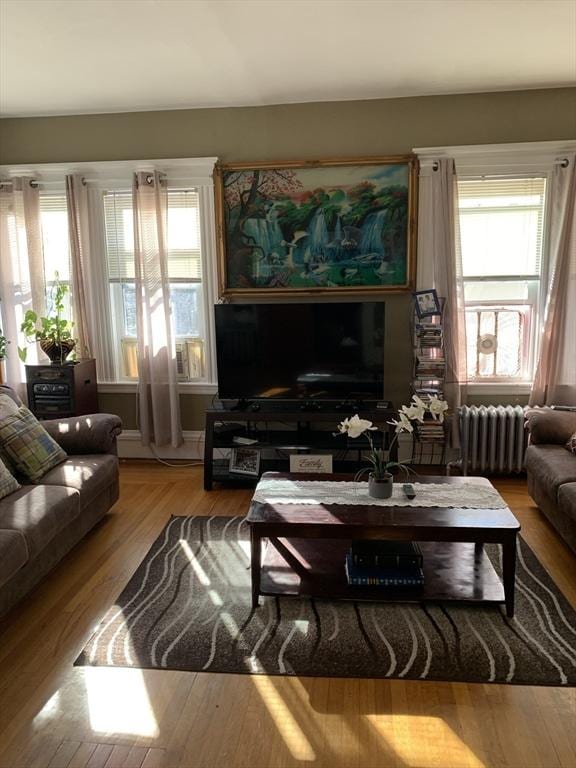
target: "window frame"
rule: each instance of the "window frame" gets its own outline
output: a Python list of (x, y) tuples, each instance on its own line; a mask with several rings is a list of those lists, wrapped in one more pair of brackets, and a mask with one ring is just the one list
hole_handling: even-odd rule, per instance
[[(486, 176), (536, 176), (545, 178), (548, 190), (554, 165), (563, 162), (567, 154), (576, 151), (576, 141), (572, 140), (529, 142), (502, 144), (487, 144), (432, 147), (417, 147), (412, 150), (418, 157), (421, 174), (429, 174), (439, 159), (454, 160), (458, 180)], [(537, 360), (537, 347), (542, 331), (550, 274), (549, 252), (550, 246), (550, 196), (545, 194), (545, 201), (543, 222), (541, 268), (538, 313), (534, 319), (535, 337), (533, 360)], [(472, 395), (504, 395), (511, 398), (529, 394), (532, 388), (532, 381), (522, 382), (516, 380), (509, 383), (503, 381), (493, 382), (469, 381), (466, 385), (467, 392)]]
[[(521, 377), (492, 377), (468, 379), (468, 390), (471, 394), (489, 391), (493, 393), (502, 387), (504, 391), (515, 388), (529, 392), (532, 386), (536, 362), (538, 358), (540, 335), (539, 330), (542, 325), (545, 302), (548, 270), (549, 237), (548, 231), (550, 167), (544, 171), (533, 170), (521, 172), (487, 169), (485, 173), (457, 173), (457, 183), (478, 180), (489, 176), (491, 180), (500, 179), (504, 182), (508, 179), (536, 178), (544, 180), (542, 215), (542, 233), (540, 263), (540, 274), (473, 275), (469, 276), (462, 275), (463, 287), (467, 284), (489, 282), (525, 282), (529, 284), (527, 299), (500, 299), (464, 302), (464, 313), (473, 308), (486, 307), (489, 312), (491, 307), (510, 307), (527, 305), (531, 307), (529, 338), (522, 341), (525, 357), (523, 358), (525, 374)], [(530, 283), (537, 283), (536, 295), (531, 295)], [(460, 221), (460, 209), (456, 212)]]
[[(160, 160), (136, 160), (0, 166), (0, 177), (9, 179), (14, 176), (27, 176), (34, 179), (42, 191), (65, 194), (65, 174), (79, 174), (85, 178), (89, 188), (100, 192), (131, 188), (132, 174), (137, 171), (150, 172), (157, 170), (165, 173), (169, 185), (176, 188), (194, 188), (198, 190), (199, 204), (200, 246), (203, 272), (202, 279), (204, 309), (206, 377), (203, 381), (178, 381), (180, 392), (212, 395), (217, 392), (214, 318), (211, 309), (218, 301), (217, 280), (216, 219), (215, 215), (213, 174), (218, 157), (168, 158)], [(96, 319), (98, 335), (105, 350), (101, 356), (109, 359), (113, 354), (113, 332), (107, 321), (111, 311), (108, 287), (108, 272), (104, 257), (89, 273), (94, 289), (92, 298), (97, 307)], [(94, 220), (93, 251), (105, 254), (104, 210), (101, 202), (90, 210)], [(114, 377), (99, 378), (98, 391), (105, 393), (137, 392), (138, 382), (118, 380), (117, 370)], [(111, 369), (112, 360), (106, 359), (104, 368)]]

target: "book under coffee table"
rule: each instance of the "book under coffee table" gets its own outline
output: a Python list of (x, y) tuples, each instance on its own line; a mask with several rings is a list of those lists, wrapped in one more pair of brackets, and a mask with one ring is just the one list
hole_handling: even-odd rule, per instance
[[(389, 506), (303, 503), (297, 499), (292, 503), (264, 503), (253, 499), (247, 518), (251, 534), (252, 603), (257, 608), (260, 595), (384, 601), (453, 601), (505, 603), (507, 615), (513, 617), (516, 553), (516, 540), (520, 525), (509, 508), (475, 509), (443, 507)], [(418, 590), (348, 585), (344, 565), (346, 553), (353, 539), (375, 539), (417, 541), (424, 556), (424, 587)], [(266, 473), (262, 478), (326, 481), (351, 480), (349, 476), (327, 475), (291, 475), (284, 473)], [(503, 577), (501, 581), (483, 547), (485, 543), (499, 544), (502, 549)], [(419, 483), (467, 484), (470, 480), (464, 477), (431, 477), (419, 478)], [(474, 483), (491, 485), (485, 478), (473, 478)]]

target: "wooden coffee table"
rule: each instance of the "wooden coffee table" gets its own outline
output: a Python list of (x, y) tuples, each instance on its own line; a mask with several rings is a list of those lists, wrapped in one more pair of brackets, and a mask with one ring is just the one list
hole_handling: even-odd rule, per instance
[[(516, 539), (521, 526), (509, 509), (483, 509), (404, 507), (365, 505), (266, 504), (252, 501), (247, 518), (251, 533), (252, 604), (257, 608), (260, 595), (384, 601), (453, 601), (505, 603), (507, 615), (513, 617), (516, 555)], [(416, 540), (424, 553), (424, 588), (407, 590), (348, 585), (344, 567), (345, 557), (352, 539)], [(351, 476), (274, 473), (265, 473), (266, 479), (321, 480), (325, 481), (350, 480)], [(501, 544), (503, 559), (503, 584), (483, 548), (484, 543)], [(417, 482), (463, 484), (470, 481), (464, 477), (428, 477), (420, 477)], [(490, 485), (487, 479), (474, 477), (474, 482)], [(262, 539), (268, 540), (263, 556)]]

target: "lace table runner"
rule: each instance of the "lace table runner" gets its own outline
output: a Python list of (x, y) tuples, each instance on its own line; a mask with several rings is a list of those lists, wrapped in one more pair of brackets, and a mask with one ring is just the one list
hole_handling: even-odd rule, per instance
[(254, 501), (272, 504), (329, 504), (422, 507), (444, 507), (478, 509), (497, 509), (504, 508), (508, 505), (493, 487), (471, 481), (461, 484), (421, 483), (412, 483), (417, 496), (410, 501), (404, 494), (401, 483), (394, 483), (392, 497), (388, 499), (377, 499), (368, 495), (368, 482), (333, 481), (314, 481), (279, 479), (261, 479), (257, 486), (253, 497)]

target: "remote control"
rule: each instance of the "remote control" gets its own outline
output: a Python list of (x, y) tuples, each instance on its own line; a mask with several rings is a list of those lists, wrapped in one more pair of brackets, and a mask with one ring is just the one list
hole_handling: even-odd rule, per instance
[(403, 491), (406, 497), (411, 500), (415, 498), (416, 494), (415, 490), (412, 484), (403, 484)]

